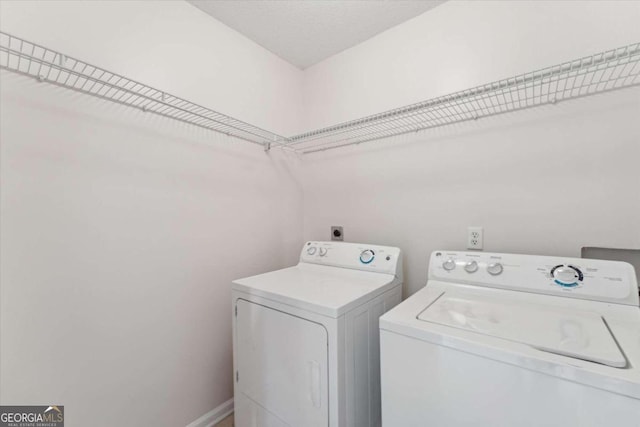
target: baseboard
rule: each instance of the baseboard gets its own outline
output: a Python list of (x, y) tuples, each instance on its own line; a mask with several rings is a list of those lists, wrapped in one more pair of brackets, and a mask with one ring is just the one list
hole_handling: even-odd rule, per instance
[(185, 427), (212, 427), (218, 423), (231, 414), (234, 410), (234, 402), (232, 398), (202, 416)]

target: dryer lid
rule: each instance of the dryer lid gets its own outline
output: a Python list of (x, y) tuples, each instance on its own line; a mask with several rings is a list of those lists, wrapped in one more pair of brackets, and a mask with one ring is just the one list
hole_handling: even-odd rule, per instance
[(549, 307), (542, 305), (530, 305), (504, 299), (484, 297), (476, 294), (471, 295), (461, 291), (447, 291), (417, 316), (419, 320), (457, 328), (529, 345), (540, 350), (620, 368), (626, 367), (627, 362), (602, 318), (598, 313), (568, 308)]

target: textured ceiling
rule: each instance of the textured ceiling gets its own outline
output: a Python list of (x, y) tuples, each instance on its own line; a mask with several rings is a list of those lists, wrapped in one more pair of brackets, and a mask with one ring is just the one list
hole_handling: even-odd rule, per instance
[(364, 41), (385, 30), (420, 14), (444, 2), (444, 0), (423, 0), (417, 1), (391, 0), (351, 1), (307, 0), (267, 1), (187, 0), (198, 8), (299, 68), (304, 69), (326, 58)]

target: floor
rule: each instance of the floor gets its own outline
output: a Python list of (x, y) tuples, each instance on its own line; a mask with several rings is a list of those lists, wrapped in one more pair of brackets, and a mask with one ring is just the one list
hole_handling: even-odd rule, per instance
[(232, 414), (227, 417), (214, 426), (215, 427), (233, 427), (234, 425), (234, 419), (233, 414)]

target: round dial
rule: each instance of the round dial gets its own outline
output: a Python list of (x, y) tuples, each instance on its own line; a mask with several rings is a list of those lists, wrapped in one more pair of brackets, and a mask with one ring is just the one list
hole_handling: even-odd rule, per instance
[(317, 249), (315, 246), (312, 246), (307, 249), (307, 253), (310, 255), (314, 255), (316, 253)]
[(472, 273), (478, 270), (478, 265), (476, 261), (470, 261), (465, 264), (464, 268), (468, 273)]
[(551, 269), (550, 275), (554, 280), (555, 283), (564, 287), (572, 287), (577, 286), (579, 282), (583, 280), (583, 275), (581, 271), (576, 267), (569, 265), (557, 265)]
[(360, 261), (365, 264), (369, 264), (370, 263), (374, 260), (375, 256), (375, 254), (373, 250), (371, 250), (367, 249), (367, 250), (362, 251), (360, 255)]
[(443, 268), (447, 271), (451, 271), (455, 269), (456, 265), (455, 260), (451, 259), (449, 259), (442, 263)]
[(319, 256), (324, 257), (327, 253), (327, 249), (322, 247), (320, 248), (319, 249)]
[(502, 273), (503, 271), (503, 267), (501, 263), (492, 263), (487, 266), (487, 272), (492, 275), (498, 275)]

